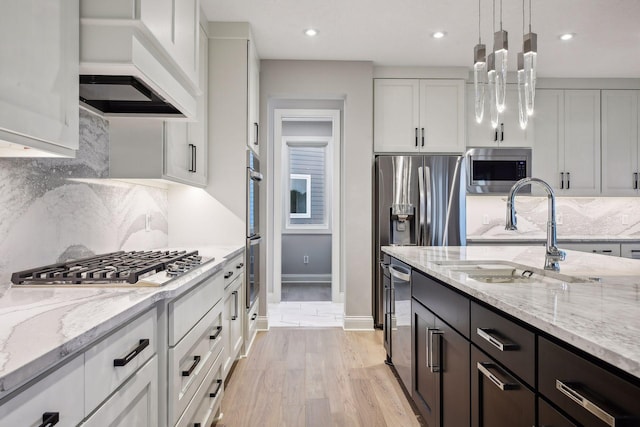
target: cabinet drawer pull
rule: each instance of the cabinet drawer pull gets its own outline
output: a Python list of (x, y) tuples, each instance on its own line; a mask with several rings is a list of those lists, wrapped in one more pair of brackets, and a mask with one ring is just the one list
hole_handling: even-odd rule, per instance
[[(499, 368), (492, 363), (486, 362), (477, 362), (477, 369), (486, 377), (500, 389), (503, 391), (514, 390), (519, 388), (517, 383), (501, 381), (498, 377), (491, 372), (490, 369), (494, 369), (499, 372)], [(502, 372), (501, 375), (506, 376)]]
[(580, 385), (576, 383), (564, 382), (560, 380), (556, 379), (556, 389), (558, 390), (566, 396), (611, 427), (615, 427), (617, 425), (617, 421), (621, 421), (624, 419), (625, 422), (638, 421), (636, 418), (632, 418), (620, 416), (611, 415), (611, 413), (603, 409), (587, 397), (588, 393), (576, 391), (576, 387)]
[(232, 294), (234, 297), (234, 312), (235, 314), (231, 316), (231, 320), (236, 320), (238, 317), (239, 312), (238, 305), (238, 301), (239, 297), (238, 295), (238, 291), (233, 291)]
[[(483, 328), (477, 328), (477, 334), (482, 338), (488, 342), (501, 351), (510, 351), (518, 349), (518, 345), (510, 342), (503, 342), (495, 337), (495, 333), (493, 329)], [(494, 335), (491, 334), (494, 333)]]
[(200, 362), (201, 360), (201, 356), (194, 356), (194, 359), (192, 364), (188, 370), (184, 371), (183, 370), (181, 374), (183, 377), (187, 377), (190, 376), (193, 372), (194, 370)]
[(224, 276), (224, 279), (228, 279), (229, 278), (233, 275), (233, 271), (231, 271), (227, 272)]
[(252, 123), (254, 124), (255, 135), (254, 144), (255, 145), (257, 146), (259, 143), (259, 124), (256, 122)]
[(42, 416), (42, 423), (37, 427), (51, 427), (55, 425), (59, 422), (59, 412), (45, 412)]
[(221, 333), (222, 329), (222, 326), (217, 326), (216, 329), (217, 330), (215, 334), (209, 336), (210, 340), (214, 340), (218, 338), (218, 337)]
[(209, 393), (209, 397), (211, 398), (215, 398), (218, 394), (222, 386), (222, 382), (223, 383), (222, 379), (218, 379), (217, 381), (216, 379), (217, 386), (214, 392)]
[(140, 339), (138, 346), (129, 353), (123, 358), (113, 359), (113, 363), (115, 367), (125, 366), (139, 354), (149, 345), (150, 341), (149, 339)]
[(236, 265), (236, 269), (240, 269), (244, 267), (244, 263), (240, 263)]

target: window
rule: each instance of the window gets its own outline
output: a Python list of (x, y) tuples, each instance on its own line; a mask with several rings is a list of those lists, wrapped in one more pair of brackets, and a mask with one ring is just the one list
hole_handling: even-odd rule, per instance
[(290, 218), (311, 218), (311, 175), (295, 174), (290, 174)]

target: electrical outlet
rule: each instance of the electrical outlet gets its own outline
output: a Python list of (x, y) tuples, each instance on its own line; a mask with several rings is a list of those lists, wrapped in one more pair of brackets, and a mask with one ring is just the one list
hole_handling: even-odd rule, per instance
[(150, 232), (151, 230), (151, 214), (149, 211), (145, 216), (145, 230), (146, 232)]
[(622, 225), (629, 225), (629, 216), (627, 214), (623, 214), (621, 219)]
[(489, 215), (488, 214), (484, 214), (482, 220), (482, 224), (485, 225), (489, 225), (490, 221)]
[(309, 262), (309, 257), (308, 255), (304, 255), (303, 258), (303, 262), (304, 264), (308, 264)]

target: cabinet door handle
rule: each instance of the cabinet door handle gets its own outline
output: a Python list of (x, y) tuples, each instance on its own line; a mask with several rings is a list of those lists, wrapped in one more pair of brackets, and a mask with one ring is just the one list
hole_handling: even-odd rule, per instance
[(501, 142), (504, 141), (504, 123), (501, 123), (500, 126), (500, 140)]
[(233, 271), (231, 271), (227, 272), (224, 276), (224, 279), (228, 279), (229, 278), (234, 274)]
[(499, 350), (502, 351), (509, 351), (518, 349), (518, 345), (511, 342), (505, 342), (501, 341), (492, 334), (494, 331), (493, 329), (483, 328), (477, 328), (477, 334), (482, 338), (487, 341)]
[(494, 142), (497, 142), (498, 140), (498, 132), (497, 127), (494, 134)]
[(255, 135), (254, 144), (256, 147), (259, 143), (259, 124), (256, 122), (254, 122), (254, 137)]
[(59, 422), (59, 412), (45, 412), (42, 416), (42, 423), (37, 427), (51, 427), (55, 425)]
[(190, 165), (188, 171), (193, 173), (195, 172), (194, 167), (194, 157), (195, 157), (194, 153), (194, 149), (195, 145), (190, 143), (188, 145), (190, 152)]
[(564, 172), (560, 172), (561, 182), (561, 187), (559, 188), (564, 189)]
[(221, 389), (223, 381), (221, 380), (223, 379), (218, 379), (217, 381), (216, 379), (217, 386), (214, 392), (209, 393), (209, 397), (211, 398), (215, 398), (218, 394)]
[(415, 147), (418, 147), (418, 129), (416, 126), (415, 131)]
[(633, 188), (636, 189), (638, 189), (638, 173), (636, 172), (637, 173), (633, 173), (634, 184)]
[(234, 312), (235, 314), (231, 316), (231, 320), (236, 320), (238, 317), (238, 291), (234, 291), (233, 290), (232, 295), (234, 295), (234, 308), (235, 308)]
[(568, 172), (566, 173), (567, 177), (567, 189), (570, 189), (570, 172)]
[[(501, 380), (489, 370), (493, 369), (497, 371), (500, 371), (496, 365), (492, 363), (486, 362), (477, 362), (477, 368), (480, 372), (500, 389), (500, 390), (505, 391), (518, 389), (518, 384), (514, 382), (505, 382)], [(501, 372), (501, 376), (506, 376), (506, 375)]]
[[(437, 329), (432, 329), (429, 336), (430, 344), (430, 368), (431, 372), (435, 373), (443, 371), (441, 364), (442, 365), (440, 358), (441, 350), (441, 343), (443, 332)], [(437, 336), (436, 342), (437, 344), (437, 348), (434, 352), (435, 345), (433, 340), (434, 336)], [(438, 355), (438, 360), (436, 364), (434, 355)]]
[(421, 147), (424, 147), (425, 145), (425, 127), (421, 128)]
[(125, 366), (145, 349), (149, 345), (150, 341), (149, 339), (140, 339), (138, 346), (129, 353), (123, 358), (118, 358), (113, 360), (113, 365), (116, 367)]
[(201, 356), (194, 356), (192, 364), (188, 370), (183, 370), (181, 374), (183, 377), (187, 377), (191, 375), (201, 360)]
[(244, 267), (244, 263), (240, 263), (236, 265), (236, 269), (240, 269)]
[[(588, 393), (576, 391), (576, 387), (579, 384), (566, 382), (556, 379), (556, 389), (608, 425), (613, 427), (616, 426), (616, 422), (622, 419), (624, 417), (611, 415), (612, 411), (607, 411), (599, 406), (587, 397)], [(635, 417), (631, 419), (624, 416), (625, 421), (638, 421)]]
[(220, 335), (222, 330), (222, 326), (217, 326), (216, 329), (216, 333), (212, 335), (209, 336), (210, 340), (214, 340), (217, 339), (219, 335)]

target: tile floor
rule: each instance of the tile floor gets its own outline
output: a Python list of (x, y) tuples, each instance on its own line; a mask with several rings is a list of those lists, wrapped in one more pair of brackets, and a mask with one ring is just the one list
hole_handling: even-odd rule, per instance
[(343, 322), (344, 304), (321, 301), (310, 302), (306, 301), (285, 301), (278, 303), (268, 303), (268, 315), (269, 327), (343, 327)]
[(281, 294), (281, 301), (331, 301), (331, 282), (326, 283), (282, 283)]

